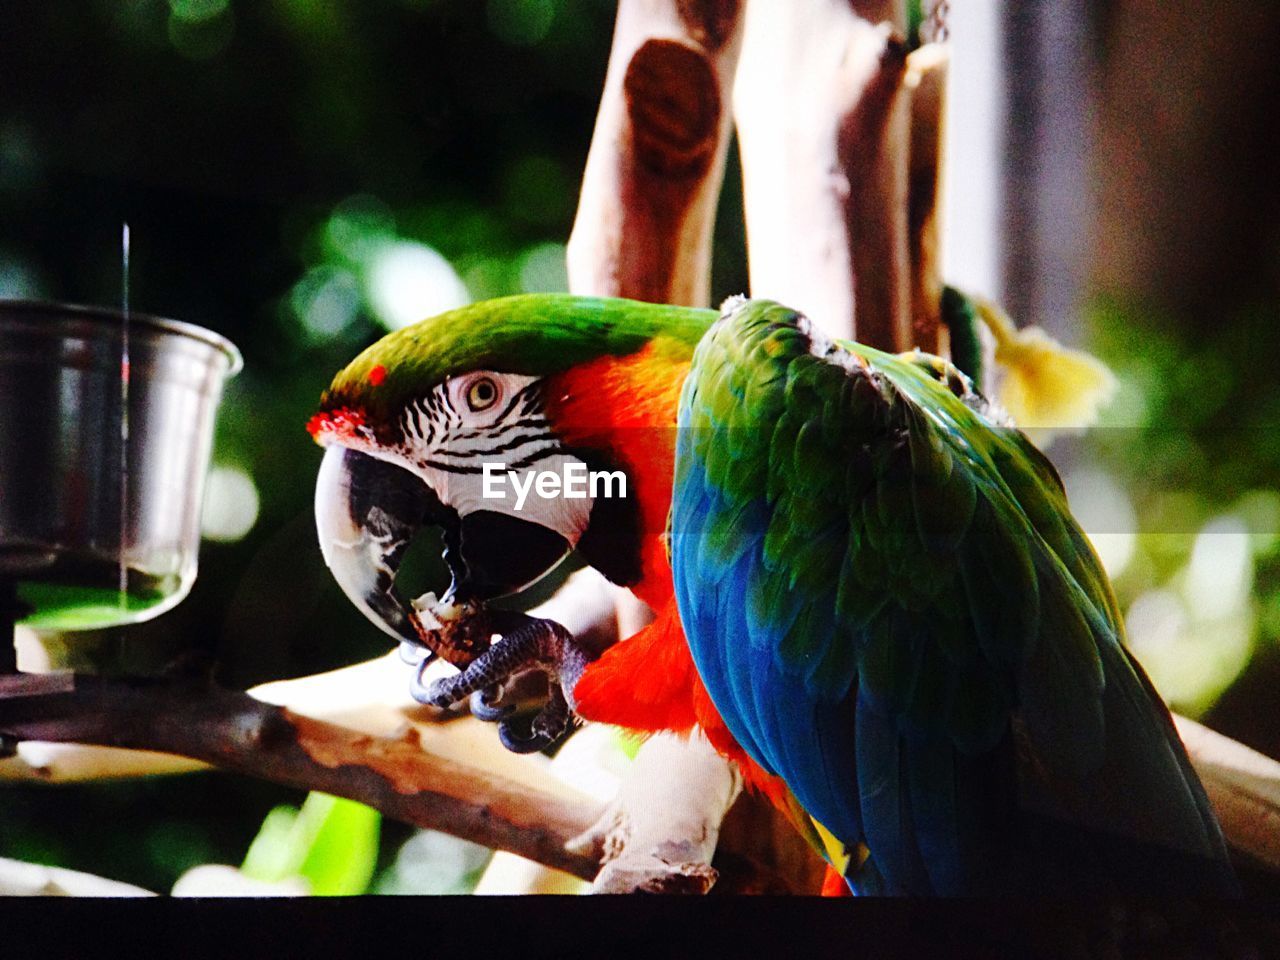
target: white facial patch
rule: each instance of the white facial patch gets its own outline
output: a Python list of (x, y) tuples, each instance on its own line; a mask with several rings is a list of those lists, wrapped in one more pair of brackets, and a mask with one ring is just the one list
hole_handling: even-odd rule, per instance
[(400, 454), (431, 486), (443, 502), (463, 517), (478, 510), (492, 511), (549, 527), (575, 546), (588, 525), (593, 503), (586, 464), (565, 450), (545, 418), (539, 378), (491, 371), (477, 371), (449, 379), (409, 407), (402, 420), (406, 439)]
[(507, 462), (497, 458), (483, 461), (480, 475), (446, 473), (426, 468), (426, 477), (442, 500), (462, 516), (477, 510), (488, 510), (545, 526), (557, 532), (572, 545), (576, 544), (588, 525), (593, 502), (588, 485), (589, 471), (581, 460), (569, 454), (553, 454), (538, 461), (536, 465), (514, 471)]

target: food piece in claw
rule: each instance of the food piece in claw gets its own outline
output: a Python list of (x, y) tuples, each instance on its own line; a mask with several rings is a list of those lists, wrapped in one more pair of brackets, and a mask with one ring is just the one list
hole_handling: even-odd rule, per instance
[(465, 668), (488, 649), (496, 630), (491, 613), (482, 601), (455, 602), (452, 591), (439, 601), (431, 591), (412, 601), (409, 619), (423, 647), (459, 668)]
[[(410, 685), (411, 696), (421, 703), (435, 705), (429, 696), (424, 674), (438, 652), (446, 662), (464, 670), (490, 648), (495, 631), (504, 628), (515, 629), (525, 622), (523, 615), (499, 610), (492, 612), (482, 603), (454, 603), (448, 595), (442, 601), (431, 591), (411, 601), (408, 618), (418, 635), (419, 640), (401, 644), (401, 659), (415, 668)], [(519, 690), (511, 690), (505, 681), (471, 693), (470, 712), (484, 722), (495, 722), (508, 718), (517, 708), (517, 704), (532, 685), (527, 683), (518, 684)], [(544, 683), (535, 700), (539, 709), (547, 703), (546, 687)], [(441, 706), (453, 706), (455, 701)], [(527, 678), (532, 671), (525, 671)]]
[[(433, 592), (428, 592), (412, 601), (408, 619), (418, 635), (417, 641), (402, 642), (400, 649), (401, 659), (414, 668), (410, 685), (411, 696), (419, 702), (429, 703), (423, 674), (437, 655), (460, 669), (465, 669), (490, 647), (495, 630), (489, 612), (483, 603), (454, 603), (449, 596), (440, 601)], [(497, 706), (502, 694), (501, 685), (475, 692), (471, 699), (471, 712), (479, 719), (489, 722), (500, 720), (514, 709), (506, 705)]]
[[(591, 657), (564, 627), (553, 621), (502, 611), (503, 626), (516, 623), (458, 675), (434, 680), (423, 689), (422, 676), (423, 664), (415, 672), (414, 697), (424, 702), (444, 709), (470, 697), (474, 713), (478, 698), (482, 720), (486, 713), (499, 721), (499, 737), (506, 749), (519, 753), (530, 753), (544, 749), (564, 734), (574, 721), (572, 691)], [(503, 686), (511, 679), (530, 670), (537, 670), (547, 674), (549, 689), (547, 702), (532, 719), (528, 733), (518, 730), (516, 724), (501, 710)]]

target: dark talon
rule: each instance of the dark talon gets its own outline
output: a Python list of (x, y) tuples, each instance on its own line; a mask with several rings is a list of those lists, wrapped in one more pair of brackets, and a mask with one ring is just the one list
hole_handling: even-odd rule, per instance
[(548, 737), (534, 733), (531, 728), (527, 733), (518, 732), (511, 720), (500, 722), (498, 730), (499, 740), (508, 751), (519, 754), (527, 754), (539, 752), (549, 746), (554, 741), (554, 737)]
[[(573, 718), (570, 696), (590, 657), (561, 625), (548, 620), (539, 620), (512, 613), (519, 623), (457, 675), (435, 680), (428, 685), (423, 680), (426, 659), (415, 670), (410, 692), (416, 701), (442, 708), (449, 708), (470, 697), (471, 711), (483, 721), (500, 721), (499, 736), (505, 748), (518, 753), (536, 752), (552, 744), (566, 732)], [(527, 735), (518, 731), (510, 715), (514, 707), (500, 706), (507, 681), (529, 670), (538, 670), (548, 677), (549, 700), (532, 719)]]
[(433, 652), (421, 645), (404, 639), (399, 646), (399, 656), (404, 663), (414, 666), (421, 664), (424, 660), (431, 661), (435, 656)]
[(432, 657), (425, 657), (417, 664), (412, 673), (410, 684), (410, 693), (413, 699), (419, 703), (444, 707), (451, 703), (438, 703), (433, 696), (434, 687), (441, 681), (434, 681), (429, 685), (424, 682), (423, 675), (432, 661)]
[(528, 734), (518, 733), (511, 721), (503, 721), (499, 726), (499, 738), (505, 748), (516, 753), (531, 753), (540, 751), (550, 746), (560, 739), (573, 723), (571, 711), (560, 687), (553, 685), (548, 703), (532, 718)]
[(517, 709), (513, 703), (506, 703), (502, 702), (503, 690), (501, 685), (494, 685), (471, 694), (469, 704), (472, 715), (483, 722), (497, 722), (510, 716)]

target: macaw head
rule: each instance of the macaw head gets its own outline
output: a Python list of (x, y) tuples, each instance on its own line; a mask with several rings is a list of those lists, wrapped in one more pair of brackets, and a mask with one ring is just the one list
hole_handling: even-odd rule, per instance
[(618, 404), (627, 402), (628, 382), (602, 374), (615, 362), (643, 356), (660, 360), (646, 368), (656, 373), (687, 357), (716, 314), (708, 311), (563, 295), (528, 295), (486, 301), (443, 314), (390, 334), (364, 351), (334, 378), (307, 429), (326, 450), (318, 478), (315, 504), (319, 542), (330, 570), (346, 595), (378, 626), (396, 639), (416, 640), (411, 608), (393, 586), (397, 568), (415, 532), (429, 526), (441, 526), (453, 581), (445, 600), (455, 603), (480, 602), (519, 591), (548, 573), (573, 549), (598, 554), (587, 561), (619, 583), (635, 577), (636, 551), (620, 547), (618, 538), (636, 534), (636, 505), (625, 496), (595, 497), (589, 475), (626, 473), (637, 461), (619, 449)]

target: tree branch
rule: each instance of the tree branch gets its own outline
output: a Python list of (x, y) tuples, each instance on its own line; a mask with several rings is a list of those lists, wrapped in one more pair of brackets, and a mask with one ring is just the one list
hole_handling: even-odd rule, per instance
[(741, 778), (734, 766), (719, 755), (697, 732), (688, 739), (660, 734), (643, 743), (618, 793), (596, 822), (570, 843), (571, 849), (602, 858), (602, 868), (593, 885), (593, 892), (707, 893), (717, 880), (717, 872), (710, 867), (720, 834), (721, 822), (741, 790)]
[[(403, 739), (410, 728), (422, 752), (465, 767), (477, 767), (512, 783), (515, 788), (564, 796), (583, 805), (583, 824), (600, 820), (602, 804), (568, 788), (555, 774), (556, 762), (539, 755), (519, 756), (502, 749), (491, 725), (466, 717), (454, 717), (417, 704), (408, 696), (404, 666), (394, 654), (320, 675), (265, 684), (248, 691), (254, 697), (373, 738)], [(613, 801), (612, 810), (626, 809), (639, 833), (675, 845), (703, 841), (704, 821), (713, 831), (725, 811), (719, 782), (729, 774), (727, 762), (694, 738), (653, 738), (666, 741), (663, 763), (634, 763), (627, 772), (620, 793), (632, 795), (632, 779), (647, 783), (642, 804)], [(772, 808), (761, 796), (741, 795), (726, 824), (733, 842), (705, 847), (708, 860), (719, 875), (713, 893), (808, 893), (817, 889), (812, 872), (794, 869), (801, 858), (817, 861), (792, 828), (784, 824), (771, 845), (766, 827)], [(615, 640), (618, 627), (612, 600), (623, 589), (608, 583), (593, 569), (577, 571), (553, 597), (529, 613), (559, 621), (589, 647), (602, 648)], [(650, 861), (659, 871), (643, 880), (660, 884), (662, 875), (681, 872), (680, 864), (666, 866)], [(673, 819), (667, 813), (673, 807), (704, 813)], [(632, 852), (642, 854), (658, 847), (638, 844)], [(448, 671), (444, 664), (434, 664), (431, 670)], [(641, 756), (654, 756), (647, 744)], [(546, 866), (556, 866), (515, 851)], [(571, 742), (558, 757), (574, 748)]]
[(1174, 721), (1221, 825), (1228, 844), (1234, 849), (1275, 872), (1280, 873), (1280, 763), (1194, 721), (1175, 714)]
[(84, 743), (173, 753), (201, 760), (219, 768), (302, 789), (319, 790), (361, 801), (395, 818), (425, 828), (441, 830), (489, 847), (508, 850), (588, 880), (599, 870), (596, 860), (567, 851), (565, 842), (588, 828), (596, 815), (596, 806), (548, 777), (542, 790), (425, 752), (415, 729), (398, 738), (373, 736), (298, 714), (239, 693), (206, 685), (147, 680), (117, 680), (70, 674), (0, 676), (0, 730), (19, 740)]
[(23, 896), (154, 897), (156, 893), (125, 883), (82, 872), (0, 858), (0, 896)]
[[(741, 39), (741, 0), (620, 0), (609, 66), (568, 252), (570, 289), (577, 293), (700, 306), (709, 302), (712, 233), (730, 132), (730, 95)], [(608, 837), (609, 861), (596, 886), (597, 891), (632, 889), (706, 891), (716, 875), (709, 867), (721, 821), (737, 790), (726, 793), (722, 785), (737, 778), (724, 759), (689, 739), (657, 738), (646, 744), (593, 841)], [(777, 874), (778, 859), (759, 865), (752, 856), (763, 851), (759, 834), (737, 836), (733, 854), (722, 849), (715, 860), (720, 875), (716, 892), (767, 889), (809, 892)], [(629, 594), (615, 598), (617, 636), (624, 639), (652, 619), (652, 611)], [(742, 797), (740, 805), (754, 808), (767, 803), (760, 797)], [(772, 884), (760, 880), (772, 873)]]
[(19, 744), (14, 755), (0, 761), (0, 785), (11, 782), (31, 782), (58, 784), (131, 778), (192, 772), (207, 769), (207, 765), (195, 760), (170, 754), (82, 744), (29, 741)]
[(929, 43), (908, 55), (905, 85), (910, 95), (910, 129), (908, 219), (908, 244), (910, 257), (911, 329), (913, 345), (927, 352), (938, 353), (940, 345), (940, 308), (943, 285), (941, 256), (944, 122), (950, 47), (944, 43)]
[[(303, 789), (318, 789), (364, 802), (397, 819), (502, 849), (589, 881), (600, 868), (595, 856), (565, 850), (565, 844), (593, 830), (600, 819), (600, 805), (553, 778), (535, 758), (514, 757), (497, 745), (491, 726), (465, 717), (442, 722), (438, 712), (385, 698), (389, 677), (402, 684), (404, 669), (392, 655), (327, 674), (266, 685), (256, 691), (263, 697), (292, 699), (301, 709), (328, 710), (341, 724), (316, 718), (248, 696), (204, 685), (148, 680), (113, 680), (69, 674), (17, 675), (0, 678), (0, 730), (20, 740), (100, 745), (183, 755), (228, 770)], [(1176, 723), (1232, 849), (1274, 872), (1280, 872), (1280, 763), (1177, 714)], [(714, 892), (809, 892), (816, 876), (809, 859), (796, 860), (791, 847), (768, 850), (759, 845), (774, 832), (759, 822), (755, 806), (738, 804), (725, 822), (722, 847), (713, 863), (721, 875)], [(650, 765), (644, 777), (659, 794), (675, 781), (666, 763)], [(700, 828), (667, 831), (660, 841), (678, 843), (703, 835)], [(651, 798), (636, 809), (653, 807), (650, 826), (665, 822), (665, 807)], [(641, 858), (662, 844), (632, 850)], [(714, 785), (714, 764), (705, 764), (709, 784)], [(701, 802), (675, 791), (687, 806)], [(679, 762), (697, 763), (697, 749)]]
[[(22, 674), (0, 677), (0, 731), (14, 739), (84, 751), (118, 748), (163, 752), (172, 761), (165, 772), (190, 769), (192, 759), (226, 770), (300, 789), (318, 790), (366, 803), (394, 819), (467, 839), (590, 881), (600, 872), (599, 856), (568, 850), (569, 841), (585, 833), (599, 819), (602, 805), (555, 778), (544, 756), (519, 757), (500, 747), (491, 724), (444, 714), (388, 692), (407, 689), (406, 668), (394, 654), (324, 674), (263, 685), (248, 695), (202, 683), (147, 679), (113, 679), (72, 674)], [(716, 893), (755, 891), (800, 892), (791, 877), (745, 852), (721, 852), (713, 862), (721, 877)], [(676, 830), (667, 837), (678, 844), (682, 838)]]

